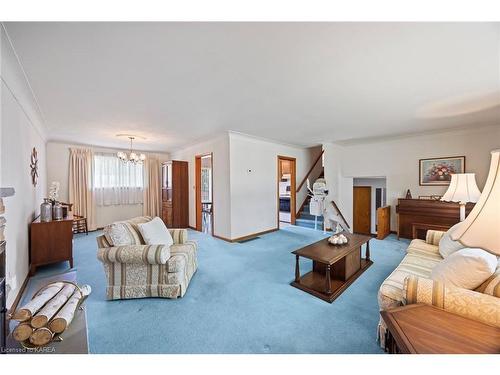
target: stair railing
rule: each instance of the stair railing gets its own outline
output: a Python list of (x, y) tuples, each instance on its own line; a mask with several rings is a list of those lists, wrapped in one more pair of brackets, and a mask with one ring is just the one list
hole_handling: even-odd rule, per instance
[(324, 152), (324, 150), (322, 150), (308, 171), (303, 179), (298, 186), (296, 190), (297, 194), (298, 193), (306, 182), (310, 175), (321, 158)]
[(350, 227), (347, 221), (341, 212), (336, 203), (332, 200), (331, 203), (333, 206), (335, 211), (336, 211), (343, 221), (343, 223), (349, 230), (350, 228)]

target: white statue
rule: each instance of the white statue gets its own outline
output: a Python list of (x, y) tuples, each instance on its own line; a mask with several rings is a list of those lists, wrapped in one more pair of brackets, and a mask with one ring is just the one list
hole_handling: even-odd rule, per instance
[(58, 197), (59, 190), (60, 186), (60, 183), (56, 181), (53, 181), (50, 186), (49, 191), (49, 200), (53, 202), (57, 201)]

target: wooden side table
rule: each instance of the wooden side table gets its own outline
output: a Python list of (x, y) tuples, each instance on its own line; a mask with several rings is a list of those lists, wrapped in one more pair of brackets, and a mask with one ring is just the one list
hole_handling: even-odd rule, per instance
[(500, 328), (495, 327), (454, 314), (430, 305), (420, 304), (413, 304), (379, 312), (388, 327), (386, 342), (386, 350), (390, 353), (415, 354), (477, 354), (481, 353), (494, 354), (500, 353)]

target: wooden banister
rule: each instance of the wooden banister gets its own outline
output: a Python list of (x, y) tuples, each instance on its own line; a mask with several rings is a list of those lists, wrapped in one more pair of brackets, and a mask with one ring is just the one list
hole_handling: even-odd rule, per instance
[(336, 204), (332, 199), (331, 203), (336, 211), (337, 211), (340, 216), (344, 222), (348, 229), (350, 229), (350, 227), (347, 221)]
[(296, 192), (299, 192), (307, 180), (309, 176), (312, 172), (318, 162), (321, 158), (324, 152), (324, 150), (321, 151), (321, 152), (310, 168), (305, 176), (301, 182), (298, 186), (296, 190)]

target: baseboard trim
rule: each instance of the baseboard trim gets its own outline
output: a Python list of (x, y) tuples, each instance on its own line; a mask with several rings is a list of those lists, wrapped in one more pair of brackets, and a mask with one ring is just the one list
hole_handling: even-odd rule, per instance
[(249, 240), (258, 236), (274, 232), (275, 231), (276, 231), (280, 229), (276, 227), (271, 229), (259, 232), (254, 233), (244, 236), (233, 239), (232, 238), (232, 242), (236, 242)]
[(227, 238), (214, 234), (213, 233), (212, 237), (228, 242), (233, 242), (233, 241)]
[(274, 232), (280, 229), (278, 228), (274, 228), (267, 230), (250, 234), (232, 239), (230, 239), (217, 235), (213, 234), (213, 237), (223, 240), (227, 242), (233, 243), (242, 241), (246, 241), (262, 235)]

